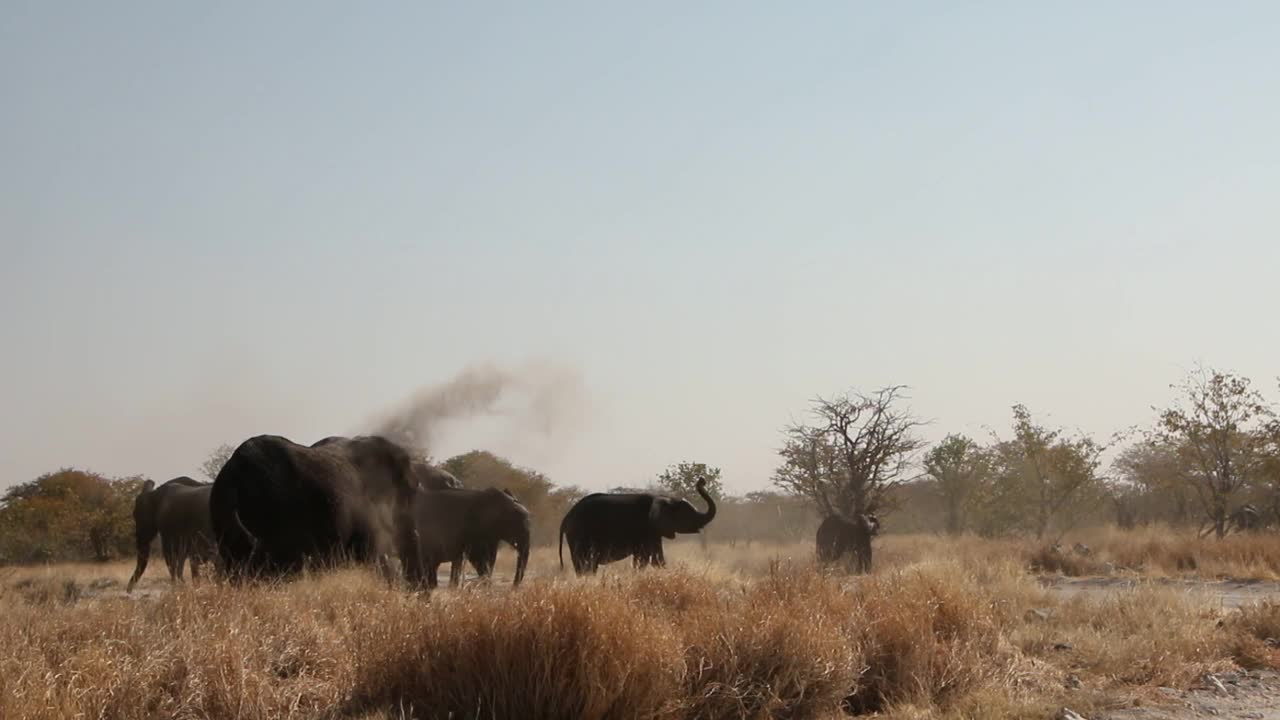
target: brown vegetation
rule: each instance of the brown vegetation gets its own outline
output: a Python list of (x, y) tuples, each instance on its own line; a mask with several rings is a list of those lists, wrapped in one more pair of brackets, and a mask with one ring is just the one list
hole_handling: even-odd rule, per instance
[[(828, 717), (873, 711), (900, 717), (1034, 717), (1064, 703), (1083, 711), (1140, 699), (1157, 685), (1187, 685), (1206, 671), (1277, 665), (1274, 642), (1280, 634), (1280, 605), (1261, 605), (1228, 616), (1171, 589), (1143, 588), (1100, 601), (1054, 599), (1025, 572), (1036, 544), (966, 538), (892, 537), (882, 544), (883, 567), (862, 579), (816, 572), (807, 545), (737, 548), (716, 544), (705, 553), (693, 542), (676, 543), (671, 556), (678, 569), (636, 572), (619, 564), (597, 579), (570, 579), (555, 572), (554, 554), (538, 551), (529, 585), (513, 592), (504, 582), (424, 595), (387, 587), (370, 572), (351, 570), (250, 589), (205, 583), (130, 601), (115, 591), (128, 566), (92, 565), (7, 570), (0, 580), (0, 717), (242, 717), (410, 717), (651, 718)], [(1139, 557), (1148, 569), (1170, 561), (1152, 537), (1111, 531), (1090, 537), (1095, 555)], [(1201, 565), (1255, 567), (1254, 554), (1242, 545), (1260, 537), (1199, 542)]]

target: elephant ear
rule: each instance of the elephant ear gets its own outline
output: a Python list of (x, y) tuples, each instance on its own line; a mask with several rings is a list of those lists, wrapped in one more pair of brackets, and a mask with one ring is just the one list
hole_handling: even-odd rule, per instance
[(676, 534), (673, 509), (674, 503), (669, 499), (661, 497), (656, 497), (652, 500), (649, 512), (649, 518), (651, 525), (659, 535), (668, 539), (674, 539)]

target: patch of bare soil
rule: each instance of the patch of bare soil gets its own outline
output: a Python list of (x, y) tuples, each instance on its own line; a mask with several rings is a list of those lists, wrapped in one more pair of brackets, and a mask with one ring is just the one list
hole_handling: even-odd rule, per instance
[(1188, 720), (1194, 718), (1227, 718), (1243, 720), (1280, 720), (1280, 674), (1273, 671), (1235, 672), (1206, 677), (1199, 686), (1185, 691), (1163, 688), (1159, 689), (1161, 697), (1150, 706), (1113, 711), (1099, 716), (1102, 720)]
[(1205, 601), (1223, 609), (1234, 609), (1265, 600), (1280, 600), (1280, 582), (1274, 581), (1229, 579), (1216, 581), (1197, 579), (1165, 578), (1138, 578), (1111, 576), (1087, 577), (1041, 576), (1039, 581), (1043, 587), (1066, 598), (1083, 596), (1093, 600), (1104, 599), (1110, 595), (1143, 587), (1162, 587), (1185, 591), (1191, 597)]

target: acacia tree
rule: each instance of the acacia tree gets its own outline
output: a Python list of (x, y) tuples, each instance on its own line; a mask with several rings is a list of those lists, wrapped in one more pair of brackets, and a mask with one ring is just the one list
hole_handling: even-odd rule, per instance
[(1163, 442), (1146, 440), (1132, 445), (1121, 451), (1112, 464), (1115, 480), (1112, 486), (1113, 501), (1116, 505), (1118, 524), (1135, 523), (1140, 519), (1160, 519), (1175, 525), (1185, 524), (1190, 521), (1193, 500), (1176, 447)]
[(1106, 448), (1087, 436), (1068, 437), (1058, 430), (1036, 424), (1025, 406), (1018, 404), (1013, 407), (1013, 439), (996, 443), (993, 456), (996, 465), (995, 494), (997, 501), (1007, 512), (1006, 522), (1027, 527), (1041, 539), (1054, 521), (1096, 499), (1102, 488), (1102, 480), (1098, 472), (1100, 457)]
[(1161, 412), (1154, 436), (1175, 448), (1186, 469), (1184, 477), (1194, 492), (1204, 516), (1202, 533), (1212, 531), (1219, 540), (1226, 535), (1233, 500), (1263, 465), (1275, 415), (1247, 378), (1209, 368), (1198, 368), (1187, 375), (1181, 384), (1171, 385), (1183, 395), (1179, 402)]
[(850, 518), (863, 513), (886, 509), (888, 492), (904, 481), (916, 452), (924, 445), (915, 433), (922, 424), (907, 410), (901, 408), (905, 386), (891, 386), (869, 394), (854, 392), (830, 398), (819, 397), (812, 402), (811, 421), (794, 423), (783, 430), (786, 438), (779, 453), (784, 463), (774, 472), (773, 483), (784, 490), (809, 498), (824, 515), (838, 515)]
[(977, 443), (964, 435), (950, 434), (926, 453), (923, 464), (926, 473), (932, 480), (945, 505), (948, 534), (957, 535), (965, 529), (965, 510), (979, 488), (987, 479), (989, 465), (986, 455)]

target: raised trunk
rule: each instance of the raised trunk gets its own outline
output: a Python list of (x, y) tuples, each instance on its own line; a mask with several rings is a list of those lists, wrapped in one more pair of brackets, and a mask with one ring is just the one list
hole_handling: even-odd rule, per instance
[(696, 490), (707, 504), (707, 511), (703, 513), (699, 513), (701, 520), (701, 527), (704, 527), (714, 519), (717, 511), (716, 503), (710, 494), (706, 492), (705, 487), (702, 483), (696, 486)]
[(400, 559), (402, 572), (405, 582), (411, 587), (419, 587), (423, 581), (423, 570), (419, 537), (416, 526), (414, 512), (414, 499), (411, 494), (400, 493), (397, 499), (397, 505), (393, 515), (396, 550)]

